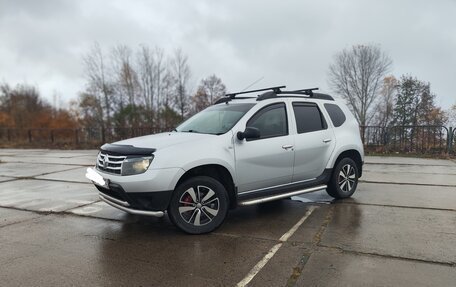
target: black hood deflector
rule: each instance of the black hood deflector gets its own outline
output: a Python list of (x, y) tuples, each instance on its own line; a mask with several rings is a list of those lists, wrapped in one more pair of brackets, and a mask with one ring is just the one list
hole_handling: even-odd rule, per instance
[(153, 154), (156, 150), (157, 149), (151, 148), (143, 148), (135, 147), (132, 145), (107, 144), (106, 144), (105, 144), (99, 149), (102, 151), (112, 155), (122, 155), (127, 156), (131, 155), (138, 156), (149, 156)]

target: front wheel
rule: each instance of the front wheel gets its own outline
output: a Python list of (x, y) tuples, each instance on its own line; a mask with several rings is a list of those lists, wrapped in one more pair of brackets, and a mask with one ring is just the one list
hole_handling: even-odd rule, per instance
[(356, 163), (350, 158), (343, 158), (336, 166), (333, 171), (330, 181), (327, 188), (327, 193), (331, 196), (337, 199), (347, 198), (351, 196), (355, 191), (357, 187), (358, 181), (358, 169)]
[(187, 180), (178, 186), (173, 193), (170, 204), (168, 208), (168, 214), (172, 222), (180, 229), (191, 234), (201, 234), (211, 232), (220, 226), (223, 222), (226, 216), (228, 209), (228, 196), (225, 187), (218, 181), (210, 177), (202, 176), (198, 176)]

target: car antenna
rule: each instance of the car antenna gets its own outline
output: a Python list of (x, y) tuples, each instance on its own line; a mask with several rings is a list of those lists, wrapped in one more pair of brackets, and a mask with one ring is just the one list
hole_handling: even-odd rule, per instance
[(259, 82), (264, 79), (264, 76), (261, 77), (253, 82), (242, 90), (241, 92), (247, 91), (246, 90)]
[[(264, 76), (262, 76), (247, 86), (242, 90), (241, 89), (241, 93), (245, 91), (249, 88), (258, 83), (259, 82), (264, 79)], [(228, 100), (224, 102), (226, 103), (224, 104), (228, 104), (229, 100)]]

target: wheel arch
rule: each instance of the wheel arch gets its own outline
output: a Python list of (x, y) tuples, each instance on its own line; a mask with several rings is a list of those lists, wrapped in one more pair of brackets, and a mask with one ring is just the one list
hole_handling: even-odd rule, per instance
[(186, 180), (192, 177), (199, 176), (207, 176), (213, 178), (218, 181), (224, 186), (227, 191), (229, 199), (229, 204), (230, 208), (236, 207), (237, 203), (237, 193), (232, 174), (225, 166), (218, 164), (204, 164), (197, 166), (193, 167), (188, 170), (181, 176), (177, 182), (176, 187)]
[(358, 150), (354, 149), (349, 149), (340, 153), (336, 159), (333, 165), (333, 170), (343, 158), (350, 158), (355, 161), (358, 171), (358, 177), (361, 177), (362, 175), (363, 161), (361, 154)]

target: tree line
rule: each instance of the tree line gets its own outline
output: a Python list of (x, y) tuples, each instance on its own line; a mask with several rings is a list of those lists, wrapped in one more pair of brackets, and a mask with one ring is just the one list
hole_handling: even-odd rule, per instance
[(65, 109), (57, 109), (42, 98), (37, 88), (33, 86), (25, 84), (20, 84), (14, 87), (4, 83), (0, 85), (0, 128), (16, 128), (20, 129), (39, 128), (74, 128), (78, 126), (77, 121), (70, 111)]
[[(192, 79), (188, 56), (179, 48), (167, 54), (162, 48), (142, 45), (134, 49), (125, 45), (119, 45), (106, 49), (95, 43), (82, 58), (86, 82), (77, 99), (72, 100), (69, 108), (62, 109), (56, 108), (42, 98), (37, 88), (31, 85), (21, 84), (13, 87), (6, 83), (0, 84), (0, 128), (75, 128), (102, 129), (109, 131), (146, 127), (154, 131), (171, 130), (183, 120), (207, 107), (226, 93), (226, 88), (221, 79), (215, 75), (211, 75), (199, 81), (194, 89), (195, 84)], [(376, 45), (355, 45), (336, 54), (329, 68), (328, 82), (333, 91), (345, 100), (361, 126), (370, 125), (385, 127), (391, 126), (432, 125), (449, 125), (456, 126), (456, 104), (446, 112), (436, 105), (435, 100), (436, 95), (432, 92), (430, 83), (419, 79), (409, 74), (396, 77), (391, 74), (392, 59)]]
[(102, 129), (110, 133), (115, 133), (123, 129), (142, 128), (149, 128), (156, 131), (171, 130), (186, 118), (206, 108), (226, 93), (226, 87), (220, 78), (213, 74), (201, 79), (194, 92), (188, 57), (181, 49), (176, 49), (170, 54), (166, 54), (162, 48), (157, 47), (151, 48), (145, 45), (141, 45), (135, 50), (125, 45), (118, 45), (106, 51), (102, 49), (96, 42), (83, 57), (84, 74), (86, 79), (85, 87), (79, 94), (77, 99), (71, 101), (69, 108), (61, 109), (52, 106), (42, 97), (36, 87), (24, 83), (13, 87), (6, 83), (0, 84), (0, 128), (73, 128)]
[(87, 85), (85, 89), (80, 95), (78, 101), (73, 103), (74, 109), (79, 111), (78, 116), (78, 122), (85, 127), (101, 127), (105, 129), (134, 128), (145, 126), (153, 127), (159, 130), (166, 130), (174, 127), (188, 116), (200, 111), (225, 94), (226, 89), (221, 79), (213, 75), (201, 80), (194, 94), (191, 89), (191, 70), (188, 62), (188, 58), (181, 49), (177, 49), (171, 55), (166, 55), (163, 49), (158, 47), (152, 48), (145, 45), (140, 46), (136, 51), (125, 45), (119, 45), (114, 47), (107, 53), (96, 43), (84, 57), (84, 63)]
[(333, 62), (329, 68), (329, 84), (332, 89), (345, 100), (361, 126), (373, 125), (382, 127), (397, 126), (415, 126), (419, 125), (434, 126), (449, 124), (456, 125), (456, 103), (446, 112), (436, 105), (435, 100), (436, 95), (432, 93), (430, 83), (419, 79), (409, 74), (402, 75), (398, 78), (389, 74), (393, 62), (391, 58), (376, 45), (355, 45), (336, 54)]

